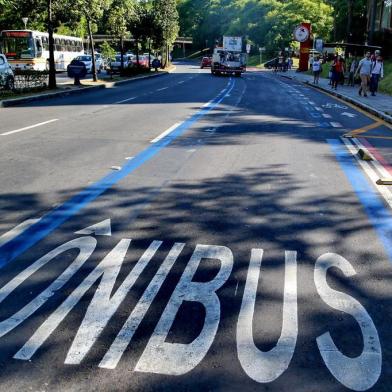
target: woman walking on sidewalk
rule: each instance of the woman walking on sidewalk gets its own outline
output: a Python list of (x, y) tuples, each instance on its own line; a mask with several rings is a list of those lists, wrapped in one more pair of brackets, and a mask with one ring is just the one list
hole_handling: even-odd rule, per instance
[(345, 69), (344, 61), (340, 55), (338, 55), (334, 61), (332, 65), (332, 89), (333, 89), (337, 90), (337, 86), (339, 82), (341, 82)]
[(378, 86), (380, 78), (382, 79), (384, 76), (384, 72), (383, 61), (381, 57), (382, 56), (377, 56), (377, 58), (375, 62), (373, 62), (371, 73), (370, 84), (370, 89), (372, 96), (373, 96), (377, 95), (375, 94), (378, 90)]
[(313, 84), (319, 84), (320, 73), (322, 72), (322, 65), (320, 59), (317, 57), (316, 57), (313, 62), (312, 67), (314, 78)]
[(372, 62), (370, 58), (371, 57), (371, 53), (370, 52), (366, 52), (365, 58), (362, 59), (359, 64), (358, 69), (356, 72), (356, 77), (359, 73), (361, 80), (361, 86), (358, 92), (358, 94), (361, 96), (362, 91), (364, 93), (364, 97), (367, 97), (367, 92), (370, 79), (372, 64)]

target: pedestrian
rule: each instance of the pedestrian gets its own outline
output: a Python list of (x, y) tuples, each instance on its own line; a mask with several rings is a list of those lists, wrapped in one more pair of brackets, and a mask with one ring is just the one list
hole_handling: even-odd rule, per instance
[(283, 71), (284, 63), (284, 57), (282, 51), (279, 55), (278, 59), (279, 65), (278, 64), (279, 71)]
[(277, 56), (274, 61), (274, 72), (278, 72), (279, 63), (279, 59)]
[(155, 72), (158, 72), (158, 68), (162, 67), (161, 66), (161, 63), (159, 59), (157, 58), (155, 58), (152, 63), (152, 66), (155, 70)]
[(358, 61), (357, 57), (354, 57), (350, 65), (349, 72), (348, 85), (352, 87), (354, 87), (355, 83), (355, 77), (354, 77), (356, 69), (357, 69), (358, 65)]
[(377, 61), (377, 57), (380, 56), (381, 56), (381, 51), (379, 50), (375, 50), (374, 54), (371, 55), (371, 60), (372, 62), (376, 62)]
[(319, 57), (316, 57), (313, 62), (312, 67), (314, 78), (313, 84), (319, 84), (320, 73), (322, 72), (322, 65), (320, 60)]
[(293, 65), (293, 60), (290, 56), (288, 59), (288, 69), (291, 70)]
[(378, 56), (376, 61), (372, 65), (370, 81), (370, 86), (371, 96), (375, 96), (378, 89), (379, 80), (383, 78), (384, 77), (384, 73), (383, 60), (381, 56)]
[(340, 81), (341, 83), (342, 78), (344, 75), (345, 68), (344, 67), (344, 63), (341, 56), (339, 55), (338, 55), (332, 64), (332, 89), (333, 89), (337, 90), (337, 86)]
[(365, 56), (359, 63), (358, 69), (357, 70), (355, 74), (355, 78), (359, 73), (361, 80), (361, 86), (358, 92), (358, 93), (361, 97), (363, 91), (364, 97), (367, 97), (367, 92), (371, 74), (372, 65), (371, 58), (371, 52), (367, 51)]

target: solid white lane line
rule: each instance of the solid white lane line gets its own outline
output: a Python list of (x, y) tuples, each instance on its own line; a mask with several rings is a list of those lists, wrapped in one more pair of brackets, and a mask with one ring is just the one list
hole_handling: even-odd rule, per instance
[(22, 128), (15, 130), (3, 133), (0, 134), (1, 136), (5, 136), (31, 129), (48, 124), (54, 122), (58, 121), (58, 119), (52, 119), (50, 120), (36, 124)]
[(150, 143), (155, 143), (157, 142), (169, 134), (181, 124), (182, 123), (176, 123), (165, 131), (152, 140), (151, 141)]
[(321, 115), (325, 118), (328, 118), (329, 119), (333, 117), (329, 114), (324, 113)]
[(115, 102), (115, 104), (119, 104), (124, 103), (135, 99), (138, 97), (133, 97), (119, 101)]
[(9, 242), (15, 238), (34, 224), (40, 220), (38, 219), (29, 219), (21, 223), (9, 231), (0, 236), (0, 248), (5, 244)]
[(314, 102), (309, 100), (309, 103), (312, 105), (316, 105), (316, 103)]
[(162, 91), (168, 89), (168, 87), (164, 87), (162, 88), (155, 90), (157, 91)]
[(323, 109), (319, 107), (315, 107), (314, 109), (320, 112), (323, 112)]

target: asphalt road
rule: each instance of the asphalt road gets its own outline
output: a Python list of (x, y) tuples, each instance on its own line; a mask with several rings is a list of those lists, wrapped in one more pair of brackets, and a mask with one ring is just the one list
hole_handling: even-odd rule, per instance
[(369, 172), (350, 153), (356, 146), (354, 141), (340, 139), (342, 135), (375, 122), (363, 114), (322, 93), (268, 72), (249, 72), (241, 78), (215, 77), (193, 65), (179, 64), (173, 74), (120, 87), (0, 110), (0, 391), (8, 391), (289, 391), (391, 390), (392, 373), (391, 303), (392, 219), (388, 199), (369, 179)]

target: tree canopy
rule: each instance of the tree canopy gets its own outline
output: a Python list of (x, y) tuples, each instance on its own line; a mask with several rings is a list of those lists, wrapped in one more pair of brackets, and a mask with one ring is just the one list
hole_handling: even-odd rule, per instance
[[(87, 35), (87, 20), (91, 21), (94, 31), (120, 36), (124, 34), (136, 33), (144, 39), (146, 35), (154, 36), (154, 42), (170, 46), (178, 35), (192, 37), (197, 48), (211, 46), (224, 35), (242, 35), (256, 45), (271, 48), (287, 46), (291, 43), (293, 28), (301, 22), (311, 22), (314, 34), (327, 40), (348, 41), (355, 43), (364, 43), (366, 35), (367, 0), (142, 0), (52, 0), (54, 17), (54, 29), (62, 33), (71, 33), (83, 36)], [(0, 0), (0, 29), (16, 29), (23, 28), (22, 17), (29, 17), (28, 29), (46, 30), (47, 10), (47, 0)]]
[(366, 30), (366, 18), (367, 0), (213, 0), (178, 0), (178, 9), (180, 16), (180, 34), (184, 36), (192, 36), (198, 47), (210, 46), (223, 35), (236, 35), (245, 36), (256, 45), (269, 48), (284, 47), (291, 43), (294, 27), (302, 22), (312, 22), (313, 34), (328, 40), (348, 40), (355, 42), (363, 43)]

